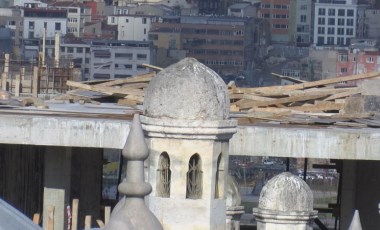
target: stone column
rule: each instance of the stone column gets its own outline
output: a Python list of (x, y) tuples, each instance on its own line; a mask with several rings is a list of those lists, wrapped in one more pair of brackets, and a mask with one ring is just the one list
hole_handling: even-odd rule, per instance
[(269, 180), (262, 190), (260, 196), (258, 208), (253, 208), (253, 214), (256, 218), (258, 230), (313, 230), (312, 225), (313, 219), (317, 217), (317, 211), (313, 211), (313, 193), (307, 184), (300, 178), (288, 172), (286, 172), (278, 175)]

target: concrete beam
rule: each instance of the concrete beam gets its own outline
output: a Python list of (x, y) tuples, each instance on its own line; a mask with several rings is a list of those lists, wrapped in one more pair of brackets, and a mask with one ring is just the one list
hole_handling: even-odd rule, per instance
[[(335, 128), (288, 126), (240, 126), (237, 133), (233, 137), (230, 144), (230, 155), (265, 156), (304, 158), (347, 159), (358, 160), (380, 160), (380, 129), (370, 128)], [(111, 120), (91, 118), (81, 118), (50, 116), (11, 115), (0, 115), (0, 143), (57, 146), (88, 147), (122, 149), (128, 134), (130, 121), (124, 120)]]

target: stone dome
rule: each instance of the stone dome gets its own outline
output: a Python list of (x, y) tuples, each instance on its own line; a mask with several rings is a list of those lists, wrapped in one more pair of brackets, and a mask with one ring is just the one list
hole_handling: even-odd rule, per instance
[(144, 105), (145, 116), (155, 118), (163, 118), (185, 120), (226, 120), (229, 116), (229, 99), (226, 85), (216, 72), (207, 67), (193, 58), (186, 58), (172, 65), (159, 72), (150, 82), (145, 94)]
[(260, 194), (260, 198), (258, 207), (261, 209), (277, 211), (286, 212), (292, 212), (296, 211), (302, 212), (309, 211), (309, 212), (313, 211), (313, 194), (311, 190), (304, 180), (288, 172), (284, 172), (274, 177), (270, 180), (267, 183), (263, 188)]

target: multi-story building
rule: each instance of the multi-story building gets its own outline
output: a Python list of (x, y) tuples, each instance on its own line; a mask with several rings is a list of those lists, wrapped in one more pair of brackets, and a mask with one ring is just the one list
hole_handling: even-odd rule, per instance
[(148, 34), (150, 30), (152, 22), (155, 18), (154, 16), (146, 15), (112, 15), (108, 17), (107, 23), (110, 25), (117, 25), (118, 36), (118, 40), (142, 41), (148, 41)]
[(11, 29), (12, 38), (12, 42), (11, 47), (13, 55), (17, 58), (20, 56), (20, 49), (22, 40), (23, 26), (23, 19), (22, 15), (23, 11), (21, 9), (17, 8), (0, 8), (0, 26)]
[(154, 56), (155, 54), (153, 44), (150, 42), (124, 41), (91, 41), (91, 48), (90, 71), (90, 79), (105, 79), (126, 78), (134, 75), (147, 73), (150, 71), (140, 64), (154, 64)]
[(368, 38), (379, 38), (380, 36), (380, 19), (379, 21), (380, 15), (380, 8), (371, 8), (365, 10), (365, 28), (366, 34)]
[(296, 1), (296, 41), (297, 45), (309, 45), (311, 41), (312, 29), (312, 1), (310, 0), (302, 0), (300, 1)]
[(60, 1), (58, 2), (52, 3), (50, 6), (54, 8), (63, 10), (67, 11), (67, 33), (70, 33), (77, 37), (81, 37), (83, 34), (84, 30), (84, 26), (86, 22), (91, 22), (91, 9), (90, 7), (78, 2)]
[(246, 2), (242, 2), (244, 3), (237, 3), (229, 6), (228, 9), (227, 14), (228, 16), (239, 17), (252, 17), (256, 18), (257, 9), (256, 5), (251, 5), (253, 4)]
[(262, 0), (261, 5), (258, 12), (258, 17), (268, 21), (271, 28), (271, 39), (273, 42), (284, 43), (294, 43), (296, 40), (296, 0)]
[(67, 28), (67, 11), (65, 10), (54, 9), (40, 8), (24, 8), (24, 17), (23, 26), (24, 24), (23, 33), (23, 38), (26, 39), (41, 38), (45, 30), (46, 37), (54, 37), (55, 33), (59, 33), (63, 35), (66, 34)]
[(339, 1), (327, 0), (319, 0), (315, 3), (314, 32), (314, 42), (317, 46), (324, 45), (329, 45), (348, 46), (350, 43), (350, 39), (357, 37), (364, 37), (364, 12), (367, 5), (357, 5), (357, 0), (343, 0)]
[[(153, 23), (150, 39), (155, 42), (159, 41), (162, 45), (162, 36), (168, 37), (167, 41), (172, 43), (165, 46), (173, 49), (186, 50), (186, 56), (195, 58), (208, 66), (221, 75), (240, 74), (251, 65), (253, 55), (254, 27), (254, 22), (253, 18), (226, 17), (198, 16), (183, 16), (181, 17), (174, 17), (162, 18)], [(178, 32), (180, 37), (180, 43), (176, 44), (178, 36)]]

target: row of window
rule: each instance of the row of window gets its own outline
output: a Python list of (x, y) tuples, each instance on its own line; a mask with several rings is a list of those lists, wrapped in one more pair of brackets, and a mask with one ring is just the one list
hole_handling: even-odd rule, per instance
[[(335, 38), (333, 37), (327, 37), (327, 39), (324, 38), (326, 37), (318, 36), (317, 39), (317, 43), (318, 45), (322, 45), (326, 44), (329, 45), (335, 45)], [(345, 45), (350, 44), (350, 38), (338, 37), (336, 39), (336, 44), (339, 45)]]
[[(340, 25), (344, 26), (345, 25), (350, 26), (354, 26), (354, 19), (348, 19), (338, 18), (337, 20), (337, 24)], [(328, 18), (327, 20), (327, 24), (330, 25), (335, 25), (336, 21), (336, 18)], [(318, 25), (325, 25), (326, 23), (326, 19), (324, 18), (319, 17), (318, 20)]]
[[(336, 30), (335, 31), (335, 27), (328, 27), (327, 30), (327, 34), (330, 35), (336, 35), (334, 34), (341, 35), (354, 35), (354, 29), (352, 28), (336, 28)], [(326, 34), (326, 28), (324, 27), (318, 27), (318, 32), (317, 30), (318, 35), (322, 35)]]
[(243, 36), (244, 34), (244, 30), (225, 30), (207, 29), (200, 29), (186, 28), (182, 28), (181, 31), (182, 33), (187, 34), (201, 34), (216, 35), (235, 36)]
[[(141, 23), (143, 24), (147, 24), (147, 18), (141, 18)], [(111, 23), (115, 23), (115, 17), (111, 17)], [(125, 20), (125, 23), (129, 23), (129, 19), (127, 17)]]
[[(34, 30), (35, 28), (35, 22), (33, 21), (29, 21), (28, 26), (29, 30)], [(55, 29), (56, 31), (60, 31), (61, 29), (61, 23), (59, 22), (55, 22)], [(44, 22), (44, 27), (46, 30), (47, 26), (47, 22)]]
[[(340, 54), (339, 57), (339, 61), (342, 62), (348, 62), (348, 55), (346, 54)], [(366, 57), (366, 63), (374, 63), (374, 57)], [(352, 62), (356, 62), (356, 57), (353, 57)]]
[(272, 28), (277, 29), (288, 29), (288, 24), (274, 24), (273, 23)]
[[(340, 9), (328, 8), (327, 11), (327, 15), (330, 16), (354, 16), (354, 11), (353, 9), (349, 9), (345, 10), (346, 9)], [(326, 15), (326, 8), (319, 8), (318, 11), (318, 15)]]
[(203, 62), (207, 65), (221, 65), (238, 66), (243, 66), (243, 62), (242, 61), (234, 60), (206, 60)]
[[(106, 50), (94, 50), (94, 57), (97, 58), (111, 58), (111, 52)], [(134, 55), (133, 53), (115, 53), (115, 58), (119, 58), (126, 59), (130, 60), (133, 59)], [(147, 54), (136, 54), (136, 59), (139, 60), (146, 60), (147, 58)]]
[[(186, 175), (186, 199), (201, 199), (203, 191), (203, 179), (202, 162), (199, 154), (195, 153), (189, 160), (188, 165), (188, 169)], [(162, 152), (159, 157), (157, 171), (157, 181), (156, 188), (157, 192), (156, 196), (170, 198), (171, 182), (171, 165), (170, 158), (167, 152)], [(214, 198), (218, 199), (223, 197), (222, 191), (223, 191), (221, 180), (223, 180), (224, 176), (224, 172), (222, 158), (222, 154), (219, 154), (217, 161), (217, 171), (215, 175), (215, 193)]]
[(61, 52), (66, 53), (64, 52), (69, 53), (74, 53), (74, 49), (76, 53), (83, 53), (84, 50), (86, 53), (90, 53), (90, 48), (74, 47), (60, 47)]
[(271, 4), (269, 3), (262, 3), (261, 6), (261, 8), (268, 9), (273, 8), (274, 9), (289, 9), (289, 5), (283, 4), (273, 4), (273, 5), (271, 8)]

